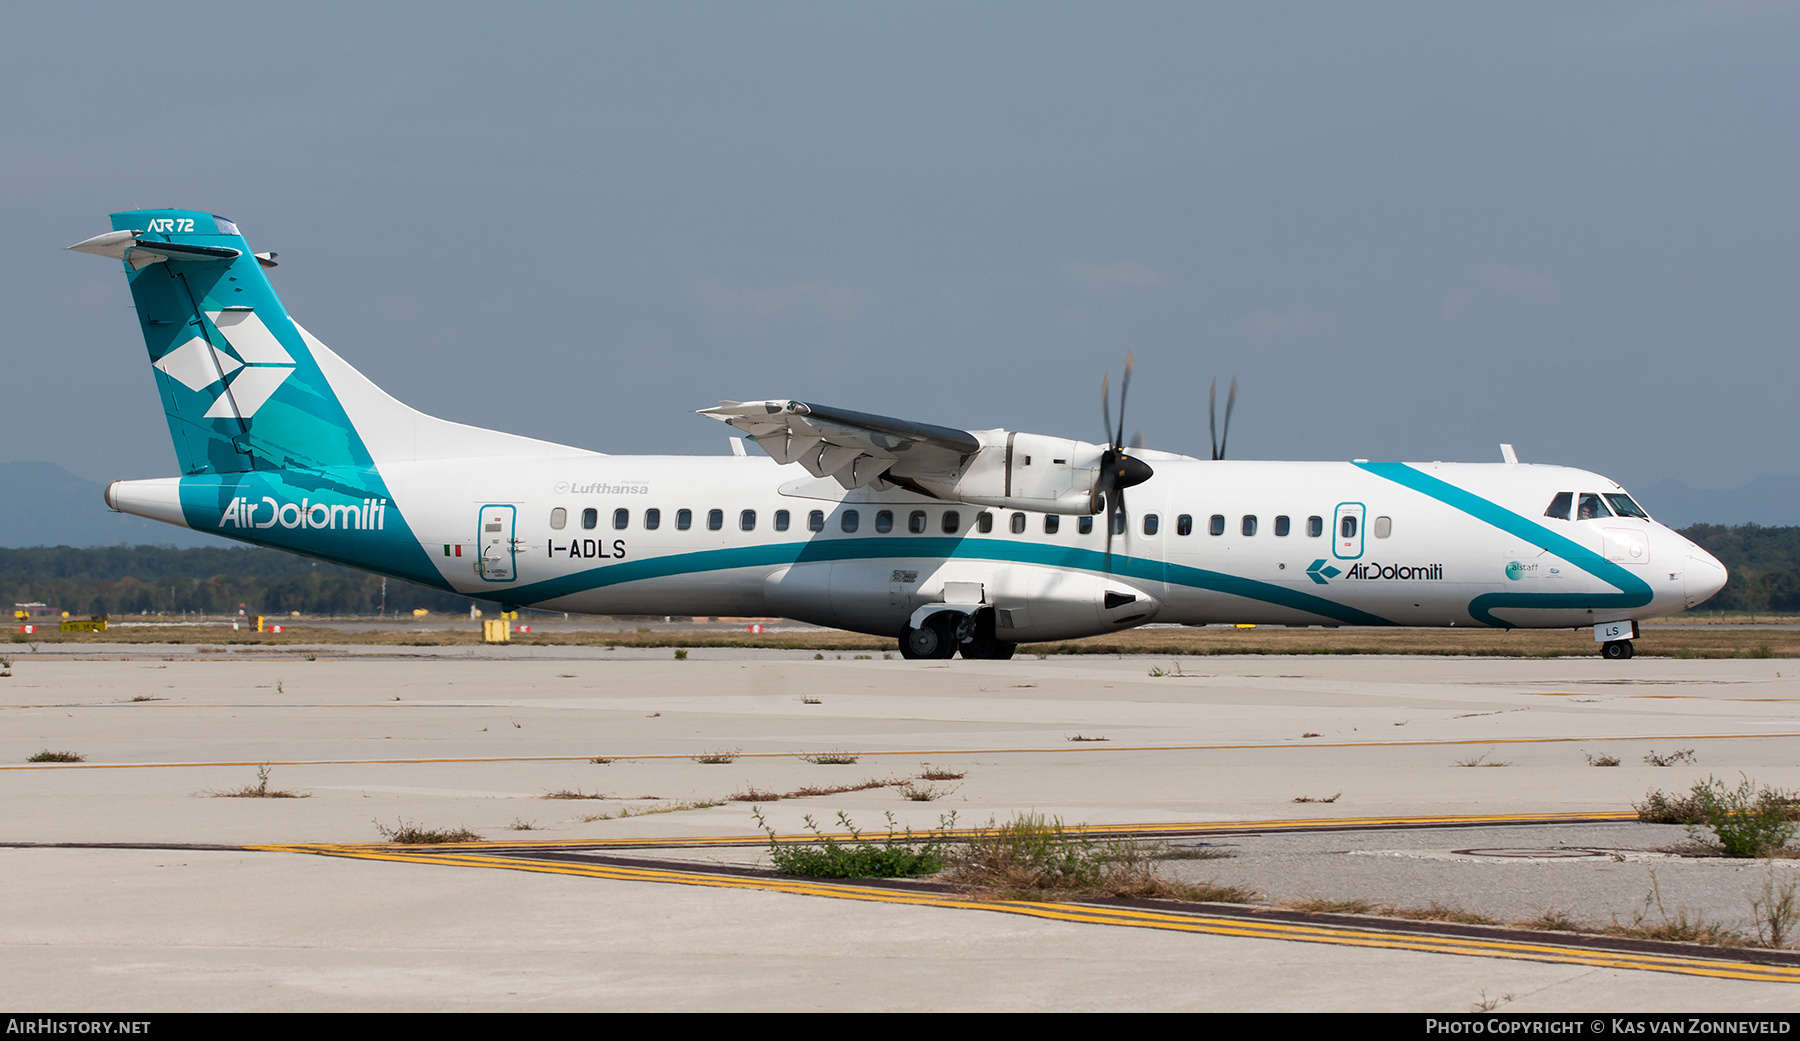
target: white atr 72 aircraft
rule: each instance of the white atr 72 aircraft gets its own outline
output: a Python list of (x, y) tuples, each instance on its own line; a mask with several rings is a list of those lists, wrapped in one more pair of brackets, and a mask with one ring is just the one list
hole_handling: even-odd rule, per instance
[(115, 212), (111, 230), (69, 248), (123, 261), (183, 476), (111, 483), (105, 499), (115, 510), (515, 606), (607, 614), (776, 615), (899, 639), (906, 658), (1009, 658), (1017, 643), (1103, 634), (1147, 623), (1592, 628), (1606, 658), (1630, 658), (1637, 620), (1693, 607), (1721, 588), (1727, 573), (1714, 557), (1648, 516), (1616, 482), (1582, 469), (1506, 463), (1227, 462), (1107, 444), (1002, 430), (959, 430), (793, 401), (728, 402), (702, 412), (740, 429), (771, 456), (689, 457), (608, 455), (437, 419), (396, 401), (291, 319), (264, 275), (274, 255), (253, 254), (232, 221), (194, 210)]

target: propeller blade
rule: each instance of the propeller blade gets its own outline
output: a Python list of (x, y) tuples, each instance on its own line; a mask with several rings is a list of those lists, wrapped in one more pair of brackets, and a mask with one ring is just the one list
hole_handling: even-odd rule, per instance
[(1112, 424), (1110, 412), (1110, 395), (1109, 391), (1110, 369), (1103, 375), (1102, 390), (1103, 428), (1110, 438), (1112, 428)]
[(1134, 366), (1134, 358), (1133, 353), (1128, 351), (1127, 359), (1122, 379), (1119, 423), (1116, 434), (1112, 441), (1112, 446), (1117, 449), (1123, 446), (1124, 440), (1123, 432), (1124, 428), (1126, 407), (1126, 399)]
[(1234, 377), (1230, 386), (1225, 414), (1223, 434), (1220, 439), (1215, 459), (1224, 459), (1231, 417), (1238, 391), (1237, 383)]
[(1216, 461), (1221, 458), (1217, 432), (1216, 415), (1216, 376), (1209, 390), (1209, 431), (1211, 435), (1212, 454), (1211, 458)]

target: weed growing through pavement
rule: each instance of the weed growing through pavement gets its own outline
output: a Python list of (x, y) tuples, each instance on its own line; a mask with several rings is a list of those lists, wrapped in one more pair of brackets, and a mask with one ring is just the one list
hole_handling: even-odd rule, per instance
[(674, 652), (674, 660), (679, 661), (683, 661), (687, 660), (688, 652), (686, 649), (676, 649)]
[(1480, 767), (1506, 767), (1512, 765), (1509, 761), (1487, 760), (1488, 752), (1478, 756), (1456, 761), (1454, 766), (1471, 768)]
[(1301, 735), (1302, 739), (1307, 739), (1321, 737), (1322, 734), (1315, 732), (1306, 732)]
[(1704, 809), (1695, 795), (1668, 795), (1658, 789), (1648, 792), (1643, 802), (1633, 804), (1639, 823), (1666, 824), (1699, 825), (1706, 823)]
[[(1737, 788), (1727, 788), (1725, 783), (1709, 776), (1705, 783), (1694, 785), (1690, 792), (1700, 808), (1704, 826), (1712, 828), (1717, 846), (1727, 857), (1750, 858), (1769, 855), (1782, 849), (1800, 826), (1800, 797), (1793, 792), (1759, 786), (1745, 776)], [(1689, 824), (1690, 837), (1700, 842), (1699, 825)]]
[(1644, 762), (1657, 767), (1670, 767), (1680, 763), (1694, 764), (1695, 760), (1694, 749), (1688, 748), (1669, 753), (1660, 755), (1653, 750), (1642, 758)]
[(814, 697), (803, 697), (801, 700), (802, 704), (813, 705), (822, 704), (822, 700)]
[(603, 794), (596, 792), (591, 794), (579, 789), (562, 789), (546, 793), (538, 798), (549, 800), (600, 800), (606, 798)]
[[(1743, 934), (1720, 923), (1708, 921), (1686, 908), (1679, 908), (1672, 917), (1664, 907), (1655, 870), (1650, 871), (1651, 889), (1640, 909), (1634, 913), (1629, 923), (1620, 922), (1617, 917), (1600, 931), (1607, 935), (1629, 938), (1695, 943), (1724, 947), (1745, 946), (1747, 941)], [(1653, 905), (1661, 921), (1652, 921), (1648, 914)]]
[(279, 789), (273, 789), (269, 787), (271, 765), (265, 763), (258, 767), (257, 784), (226, 791), (210, 791), (206, 794), (215, 797), (252, 798), (309, 798), (311, 794)]
[(80, 754), (70, 751), (54, 751), (46, 749), (31, 756), (27, 761), (31, 763), (73, 763), (84, 762), (85, 758)]
[(919, 779), (934, 781), (959, 780), (966, 776), (965, 772), (955, 771), (948, 768), (934, 766), (930, 764), (923, 764), (923, 768)]
[[(694, 800), (677, 802), (666, 805), (637, 808), (627, 807), (615, 813), (607, 813), (581, 816), (575, 819), (585, 823), (609, 820), (710, 808), (724, 805), (724, 800)], [(646, 799), (656, 798), (647, 796)]]
[(1750, 902), (1759, 942), (1763, 946), (1773, 948), (1789, 947), (1795, 935), (1796, 925), (1800, 925), (1800, 908), (1797, 904), (1797, 889), (1800, 885), (1800, 879), (1790, 874), (1786, 882), (1776, 883), (1774, 870), (1772, 862), (1763, 883), (1761, 898), (1752, 897)]
[(524, 831), (539, 830), (535, 821), (526, 821), (516, 816), (513, 821), (509, 826), (509, 830), (518, 831)]
[(735, 761), (741, 755), (741, 750), (734, 750), (729, 752), (721, 751), (707, 753), (693, 757), (694, 761), (701, 764), (716, 765), (729, 764)]
[(1517, 920), (1511, 924), (1519, 928), (1545, 931), (1580, 932), (1588, 928), (1559, 909), (1551, 905), (1532, 918)]
[(729, 801), (758, 803), (766, 801), (778, 801), (783, 797), (779, 794), (759, 789), (751, 785), (747, 790), (734, 793), (728, 797)]
[(1295, 803), (1319, 803), (1326, 804), (1335, 803), (1341, 796), (1342, 792), (1340, 791), (1329, 797), (1310, 797), (1306, 796), (1296, 797), (1292, 800)]
[(1594, 767), (1618, 767), (1621, 761), (1618, 757), (1605, 754), (1596, 755), (1591, 753), (1586, 755), (1587, 765)]
[(595, 757), (589, 760), (594, 765), (610, 765), (615, 761), (613, 758), (603, 757)]
[(1241, 887), (1170, 880), (1159, 875), (1161, 846), (1122, 839), (1099, 840), (1070, 831), (1060, 820), (1035, 813), (1021, 813), (1002, 825), (991, 820), (954, 853), (948, 877), (961, 885), (1013, 897), (1033, 897), (1052, 893), (1239, 903), (1252, 901), (1255, 893)]
[(377, 829), (387, 841), (397, 844), (418, 844), (425, 845), (475, 842), (483, 840), (481, 836), (464, 827), (451, 830), (428, 829), (401, 818), (392, 829), (377, 820), (373, 821)]
[(958, 788), (944, 788), (932, 783), (918, 784), (909, 780), (900, 782), (894, 786), (897, 794), (910, 801), (925, 802), (934, 801), (954, 793)]
[(804, 761), (818, 765), (852, 765), (859, 761), (860, 755), (840, 751), (832, 752), (802, 755), (798, 757)]
[(1066, 739), (1071, 742), (1106, 742), (1110, 740), (1107, 736), (1088, 736), (1077, 734)]
[(137, 695), (128, 700), (132, 703), (153, 702), (158, 701), (169, 700), (165, 698), (146, 695)]
[(843, 811), (836, 818), (849, 837), (847, 842), (824, 833), (810, 814), (802, 820), (815, 839), (808, 843), (781, 843), (757, 807), (753, 807), (753, 820), (768, 835), (770, 860), (781, 874), (826, 878), (889, 878), (912, 877), (936, 873), (944, 867), (946, 835), (954, 828), (955, 812), (940, 817), (940, 827), (922, 837), (915, 837), (909, 829), (897, 833), (893, 813), (886, 814), (887, 828), (885, 839), (879, 843), (868, 841)]

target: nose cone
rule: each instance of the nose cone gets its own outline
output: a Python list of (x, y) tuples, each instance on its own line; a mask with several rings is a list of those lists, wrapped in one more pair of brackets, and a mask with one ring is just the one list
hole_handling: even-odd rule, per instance
[(1713, 556), (1697, 546), (1690, 545), (1685, 581), (1687, 608), (1694, 608), (1714, 595), (1726, 584), (1729, 576), (1726, 568)]

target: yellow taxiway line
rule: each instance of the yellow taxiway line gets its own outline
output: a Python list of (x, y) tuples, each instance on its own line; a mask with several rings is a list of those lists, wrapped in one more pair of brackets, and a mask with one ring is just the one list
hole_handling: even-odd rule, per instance
[(451, 852), (442, 847), (401, 850), (392, 847), (299, 845), (254, 848), (403, 863), (490, 868), (604, 879), (738, 889), (869, 902), (1005, 913), (1047, 920), (1227, 936), (1639, 970), (1749, 981), (1800, 983), (1800, 966), (1761, 964), (1749, 961), (1565, 946), (1503, 937), (1490, 938), (1388, 931), (1372, 926), (1261, 919), (1250, 909), (1240, 915), (1183, 912), (1059, 902), (998, 900), (946, 893), (789, 878), (711, 873), (706, 870), (538, 860), (471, 852)]

